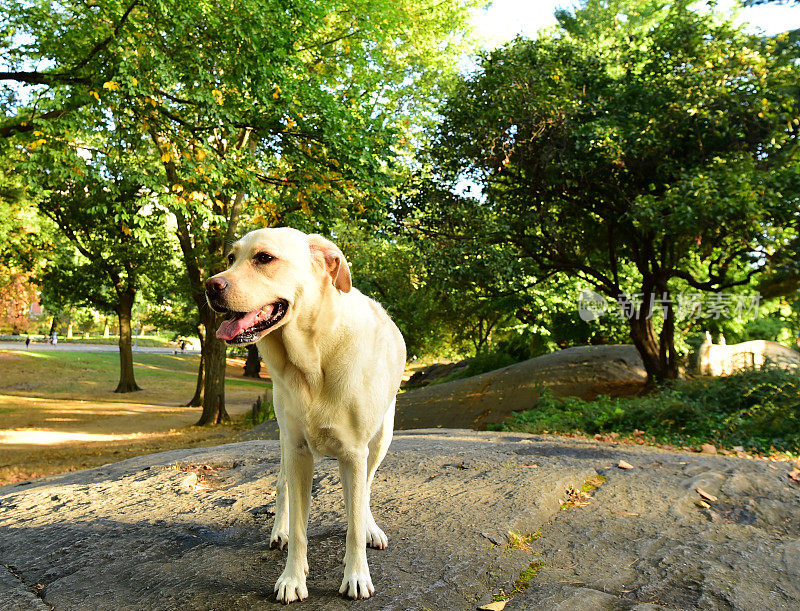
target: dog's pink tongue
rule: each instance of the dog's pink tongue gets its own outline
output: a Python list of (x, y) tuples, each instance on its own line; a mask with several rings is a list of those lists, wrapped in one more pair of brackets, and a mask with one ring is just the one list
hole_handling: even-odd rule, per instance
[(262, 311), (260, 309), (246, 313), (243, 317), (236, 319), (223, 321), (216, 333), (216, 337), (222, 340), (227, 341), (231, 340), (237, 336), (243, 331), (253, 325), (257, 320)]

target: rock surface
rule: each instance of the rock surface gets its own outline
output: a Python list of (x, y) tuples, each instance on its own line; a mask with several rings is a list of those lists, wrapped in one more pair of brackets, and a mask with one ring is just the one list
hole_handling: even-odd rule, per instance
[[(572, 347), (475, 376), (432, 385), (400, 393), (397, 397), (395, 431), (435, 427), (485, 429), (487, 424), (499, 423), (516, 411), (531, 409), (546, 385), (555, 396), (573, 396), (591, 400), (601, 394), (620, 396), (637, 393), (645, 385), (646, 373), (636, 349), (630, 345)], [(243, 434), (241, 439), (278, 439), (278, 429), (276, 421), (266, 421)]]
[(636, 349), (629, 345), (573, 347), (531, 359), (473, 377), (433, 385), (398, 394), (395, 429), (408, 429), (434, 427), (483, 429), (488, 424), (500, 422), (513, 412), (532, 408), (545, 384), (556, 396), (574, 396), (591, 400), (599, 394), (610, 394), (616, 396), (631, 394), (641, 389), (646, 379), (646, 373)]
[[(664, 451), (654, 448), (543, 436), (451, 430), (399, 431), (373, 486), (373, 512), (390, 539), (389, 549), (367, 551), (377, 595), (367, 601), (351, 602), (339, 597), (345, 529), (337, 466), (333, 460), (317, 461), (309, 533), (309, 599), (299, 606), (308, 609), (474, 609), (504, 593), (510, 596), (506, 609), (624, 609), (689, 608), (734, 609), (797, 608), (800, 602), (800, 487), (787, 477), (787, 465), (719, 456)], [(279, 457), (278, 443), (266, 440), (143, 456), (103, 467), (0, 488), (0, 609), (277, 609), (271, 589), (282, 568), (286, 552), (268, 549)], [(599, 473), (608, 479), (590, 497), (572, 492)], [(698, 486), (717, 498), (707, 510), (698, 506)], [(570, 508), (560, 509), (567, 497), (583, 499)], [(631, 463), (633, 470), (617, 469), (620, 459)]]
[(698, 350), (697, 366), (701, 375), (726, 376), (743, 369), (761, 368), (768, 365), (793, 370), (800, 368), (800, 353), (776, 342), (767, 340), (755, 340), (734, 344), (725, 344), (722, 337), (722, 344), (713, 344), (710, 333), (707, 332), (705, 340)]

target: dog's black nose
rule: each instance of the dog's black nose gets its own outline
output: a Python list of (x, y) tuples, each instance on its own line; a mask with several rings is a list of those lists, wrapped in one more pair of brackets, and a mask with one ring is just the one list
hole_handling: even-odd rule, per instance
[(223, 292), (228, 286), (228, 282), (222, 277), (212, 277), (207, 280), (205, 284), (207, 291), (211, 294), (219, 294)]

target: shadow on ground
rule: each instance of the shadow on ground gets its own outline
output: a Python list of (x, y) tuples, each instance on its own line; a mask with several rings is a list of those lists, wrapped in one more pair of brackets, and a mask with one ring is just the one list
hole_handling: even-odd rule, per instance
[[(335, 461), (317, 462), (309, 534), (309, 609), (473, 609), (501, 594), (510, 595), (509, 608), (618, 609), (668, 607), (741, 608), (791, 608), (800, 604), (800, 548), (796, 518), (800, 509), (800, 490), (790, 486), (785, 465), (660, 450), (653, 448), (514, 434), (448, 430), (399, 432), (373, 487), (373, 512), (391, 540), (389, 549), (367, 551), (377, 595), (358, 604), (339, 597), (345, 531), (341, 493)], [(6, 609), (50, 608), (247, 609), (279, 607), (272, 600), (271, 587), (283, 568), (285, 552), (268, 549), (280, 449), (276, 441), (252, 441), (203, 449), (170, 451), (86, 471), (0, 488), (0, 560), (8, 567), (0, 576), (0, 607)], [(585, 507), (559, 509), (569, 492), (600, 472), (608, 478)], [(534, 562), (545, 564), (524, 590), (518, 576)], [(509, 531), (525, 536), (541, 531), (542, 537), (519, 547), (509, 543)], [(697, 506), (697, 486), (719, 498), (708, 510)], [(636, 467), (624, 472), (615, 466), (622, 458)]]

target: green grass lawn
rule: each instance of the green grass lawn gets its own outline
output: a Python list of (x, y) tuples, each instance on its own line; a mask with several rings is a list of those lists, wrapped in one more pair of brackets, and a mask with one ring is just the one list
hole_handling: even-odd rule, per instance
[(0, 485), (29, 478), (99, 465), (137, 455), (176, 448), (232, 442), (247, 425), (244, 417), (251, 413), (251, 406), (259, 397), (268, 406), (269, 379), (242, 378), (242, 360), (229, 359), (226, 382), (226, 407), (233, 422), (222, 426), (194, 427), (202, 410), (197, 407), (185, 407), (195, 390), (199, 355), (134, 353), (136, 379), (142, 391), (120, 394), (113, 392), (119, 378), (119, 358), (117, 352), (84, 352), (51, 350), (39, 352), (22, 350), (0, 350), (0, 439), (6, 439), (0, 446)]
[[(83, 387), (88, 391), (92, 389), (113, 389), (119, 376), (119, 355), (115, 352), (82, 352), (53, 350), (45, 352), (21, 351), (1, 351), (15, 358), (2, 366), (8, 369), (7, 378), (27, 379), (30, 384), (35, 384), (38, 396), (58, 396), (68, 389), (73, 396)], [(177, 385), (184, 395), (196, 379), (199, 363), (199, 355), (167, 354), (133, 353), (136, 382), (143, 388), (161, 388), (169, 396)], [(260, 391), (271, 386), (270, 381), (243, 378), (241, 367), (229, 362), (226, 383), (227, 387)], [(10, 392), (6, 389), (0, 384), (0, 392)]]

